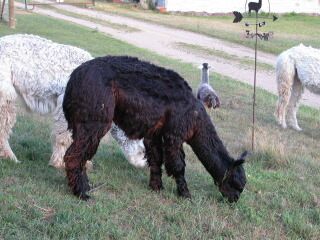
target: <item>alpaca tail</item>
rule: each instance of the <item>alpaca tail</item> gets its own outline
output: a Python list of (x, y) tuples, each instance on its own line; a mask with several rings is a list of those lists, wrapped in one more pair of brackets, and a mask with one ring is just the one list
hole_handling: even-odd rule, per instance
[[(110, 127), (112, 121), (114, 110), (115, 101), (112, 90), (112, 86), (109, 84), (107, 78), (110, 76), (104, 76), (100, 73), (100, 69), (93, 65), (90, 69), (89, 64), (83, 64), (71, 73), (70, 79), (67, 85), (63, 101), (63, 109), (68, 125), (68, 129), (73, 130), (76, 123), (105, 124), (110, 122)], [(110, 77), (112, 77), (111, 73)]]
[(276, 69), (276, 74), (278, 90), (279, 95), (284, 95), (283, 91), (287, 91), (292, 87), (296, 73), (296, 68), (294, 59), (292, 59), (290, 55), (286, 53), (284, 53), (279, 56), (277, 60)]
[(15, 89), (13, 85), (12, 76), (9, 65), (10, 64), (5, 61), (1, 61), (0, 59), (0, 106), (6, 105), (5, 104), (9, 101), (15, 101), (16, 97), (17, 99), (17, 94)]
[(285, 129), (286, 126), (286, 122), (285, 124), (286, 119), (285, 114), (286, 116), (286, 108), (289, 102), (291, 94), (291, 90), (293, 85), (296, 73), (296, 68), (294, 59), (289, 55), (291, 54), (287, 52), (283, 52), (285, 53), (280, 54), (277, 60), (276, 69), (276, 75), (278, 91), (278, 96), (279, 96), (276, 110), (275, 115), (280, 125), (281, 124)]

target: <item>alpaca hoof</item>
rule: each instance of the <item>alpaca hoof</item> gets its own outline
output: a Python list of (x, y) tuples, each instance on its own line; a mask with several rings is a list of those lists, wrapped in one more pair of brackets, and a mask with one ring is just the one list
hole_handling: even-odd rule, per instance
[(182, 186), (184, 185), (180, 186), (178, 186), (177, 189), (178, 194), (180, 197), (187, 198), (191, 198), (191, 195), (186, 185)]
[(8, 157), (11, 158), (9, 159), (16, 163), (21, 163), (21, 161), (20, 161), (15, 157), (17, 156)]
[(79, 199), (86, 201), (88, 201), (91, 197), (85, 193), (81, 193), (79, 196)]
[(15, 158), (15, 159), (12, 160), (16, 163), (21, 163), (21, 161), (19, 161), (19, 160)]
[(79, 198), (79, 199), (87, 201), (90, 197), (86, 192), (88, 192), (90, 189), (90, 187), (87, 180), (87, 177), (82, 176), (81, 179), (80, 185), (78, 189), (76, 190), (74, 190), (74, 195), (78, 196)]
[(185, 191), (181, 192), (178, 190), (178, 196), (183, 198), (190, 199), (191, 199), (191, 195), (189, 191)]
[(16, 156), (12, 153), (11, 154), (6, 152), (7, 151), (2, 152), (1, 150), (0, 154), (0, 158), (7, 159), (9, 159), (16, 163), (20, 163), (22, 162), (18, 160)]
[(281, 126), (284, 130), (285, 129), (287, 128), (287, 125), (284, 123), (282, 123)]
[(157, 181), (153, 181), (152, 183), (151, 181), (149, 185), (152, 190), (158, 192), (162, 190), (163, 188), (164, 190), (163, 184), (162, 186), (162, 182)]
[(20, 163), (22, 162), (18, 160), (16, 156), (15, 156), (13, 153), (9, 155), (9, 158), (16, 163)]
[(298, 131), (302, 131), (302, 129), (298, 126), (291, 126), (294, 130)]

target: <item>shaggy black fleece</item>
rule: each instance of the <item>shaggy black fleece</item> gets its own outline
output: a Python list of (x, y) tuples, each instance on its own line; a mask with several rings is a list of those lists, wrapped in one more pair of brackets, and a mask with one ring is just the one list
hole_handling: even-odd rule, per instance
[(201, 102), (195, 98), (187, 82), (176, 72), (145, 62), (133, 57), (121, 56), (107, 56), (94, 59), (83, 64), (74, 70), (67, 85), (63, 103), (63, 109), (68, 123), (68, 127), (73, 133), (73, 143), (67, 151), (65, 157), (67, 177), (73, 193), (83, 199), (87, 199), (88, 184), (85, 167), (85, 162), (95, 154), (101, 138), (105, 135), (110, 128), (113, 120), (131, 139), (144, 139), (147, 157), (150, 168), (150, 187), (157, 191), (163, 188), (161, 178), (162, 174), (161, 167), (164, 162), (167, 174), (176, 180), (178, 194), (184, 197), (191, 197), (184, 175), (185, 169), (185, 156), (182, 145), (187, 142), (213, 178), (223, 196), (227, 197), (230, 202), (237, 201), (244, 188), (246, 181), (245, 173), (242, 166), (245, 156), (245, 152), (236, 162), (227, 152)]

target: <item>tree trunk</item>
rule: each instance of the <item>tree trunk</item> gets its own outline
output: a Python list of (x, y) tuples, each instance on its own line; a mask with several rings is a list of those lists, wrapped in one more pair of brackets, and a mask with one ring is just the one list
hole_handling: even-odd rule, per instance
[(15, 16), (14, 1), (15, 0), (9, 0), (9, 28), (10, 28), (14, 29), (15, 27), (15, 21), (16, 23)]

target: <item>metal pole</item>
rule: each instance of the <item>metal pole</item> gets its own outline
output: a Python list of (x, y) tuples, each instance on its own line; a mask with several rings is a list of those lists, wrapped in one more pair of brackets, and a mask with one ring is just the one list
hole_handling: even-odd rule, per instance
[(252, 124), (252, 152), (254, 152), (255, 142), (255, 114), (256, 96), (256, 82), (257, 64), (257, 47), (258, 29), (258, 12), (256, 12), (256, 23), (255, 46), (255, 60), (254, 77), (254, 85), (253, 102), (253, 107)]
[(10, 28), (14, 29), (15, 27), (15, 19), (14, 4), (14, 0), (9, 0), (9, 28)]

